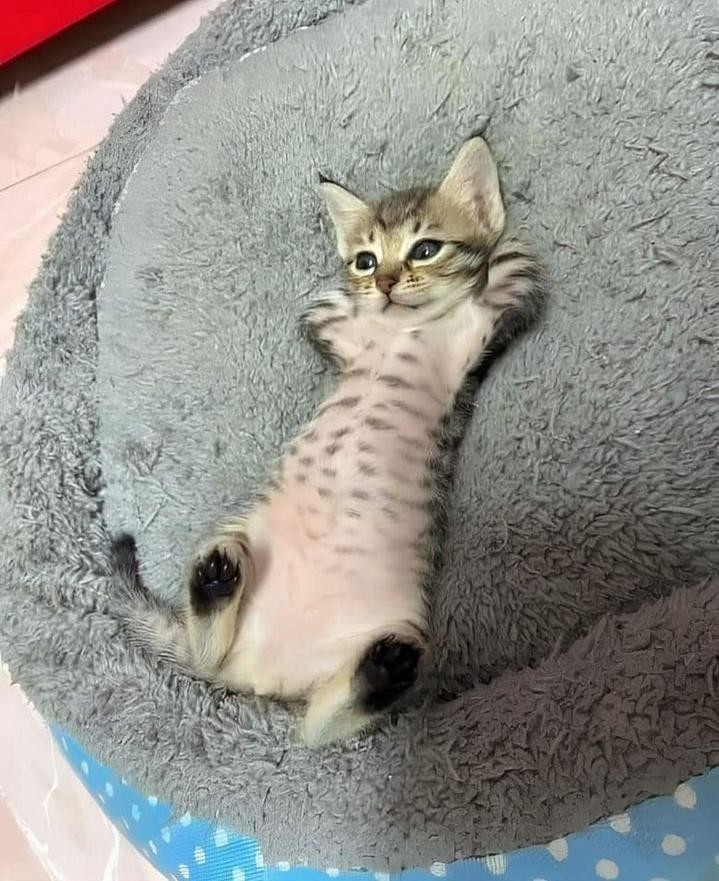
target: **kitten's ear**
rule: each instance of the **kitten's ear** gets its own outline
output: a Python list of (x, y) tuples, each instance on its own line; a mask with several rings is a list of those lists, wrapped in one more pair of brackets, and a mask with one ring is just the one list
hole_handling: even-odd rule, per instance
[(358, 223), (367, 217), (369, 209), (365, 202), (342, 186), (320, 175), (319, 191), (323, 198), (335, 227), (338, 249), (343, 258), (348, 256), (348, 240), (351, 233)]
[(439, 192), (466, 210), (484, 233), (488, 232), (496, 239), (504, 230), (505, 214), (496, 165), (488, 146), (482, 137), (476, 136), (466, 141), (461, 148), (454, 162), (439, 188)]

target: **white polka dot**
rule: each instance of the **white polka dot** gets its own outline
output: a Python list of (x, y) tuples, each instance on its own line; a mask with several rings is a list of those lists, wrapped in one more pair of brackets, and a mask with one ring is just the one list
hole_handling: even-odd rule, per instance
[(214, 842), (216, 847), (220, 848), (225, 847), (228, 843), (228, 836), (227, 832), (224, 828), (220, 827), (215, 830), (214, 835)]
[(285, 861), (280, 861), (277, 865), (278, 870), (282, 872), (288, 872), (290, 869), (290, 863)]
[(430, 868), (430, 873), (436, 877), (446, 877), (446, 864), (439, 862), (434, 862)]
[(89, 767), (87, 761), (83, 760), (80, 766), (83, 774), (86, 776), (89, 774)]
[(483, 859), (482, 861), (490, 874), (496, 876), (502, 875), (506, 873), (507, 865), (507, 860), (505, 854), (497, 854), (495, 855), (491, 855)]
[(686, 809), (692, 809), (696, 806), (697, 800), (696, 792), (694, 790), (688, 783), (683, 783), (676, 787), (674, 794), (674, 798), (679, 807)]
[(619, 869), (617, 865), (614, 861), (607, 859), (600, 859), (595, 866), (595, 871), (598, 877), (607, 881), (613, 881), (619, 877)]
[(183, 864), (179, 864), (178, 868), (180, 875), (185, 879), (190, 879), (190, 872), (188, 867)]
[(149, 840), (148, 845), (153, 854), (157, 854), (158, 850), (153, 840)]
[(714, 860), (715, 864), (719, 865), (719, 853), (717, 853), (716, 855), (715, 853)]
[(130, 825), (126, 818), (122, 818), (122, 822), (125, 827), (129, 832), (130, 829)]
[(658, 877), (654, 877), (649, 880), (651, 881), (668, 881), (668, 879), (661, 877), (663, 878)]
[(114, 795), (114, 788), (111, 782), (106, 782), (105, 785), (105, 791), (108, 797), (112, 798)]
[(549, 852), (555, 860), (560, 861), (567, 859), (568, 855), (568, 841), (564, 838), (559, 838), (550, 842), (547, 848)]
[(180, 824), (185, 827), (189, 826), (192, 821), (192, 817), (190, 813), (186, 812), (179, 820)]
[(237, 867), (233, 867), (232, 872), (232, 881), (245, 881), (245, 873), (241, 868)]
[(162, 838), (165, 843), (169, 843), (171, 840), (171, 830), (167, 827), (163, 827), (160, 834)]
[(546, 881), (546, 879), (540, 878), (534, 878), (533, 881)]
[(135, 822), (139, 822), (141, 815), (140, 809), (137, 804), (133, 804), (131, 810), (132, 817)]
[(61, 741), (62, 747), (66, 750), (68, 749), (68, 745), (66, 740), (65, 737), (61, 737)]
[(624, 813), (610, 817), (608, 821), (611, 828), (616, 832), (623, 835), (628, 835), (631, 831), (631, 820), (628, 814)]
[(100, 802), (100, 803), (104, 805), (105, 803), (105, 799), (103, 795), (102, 794), (98, 794), (98, 799)]
[(194, 850), (194, 858), (196, 863), (200, 865), (205, 864), (206, 857), (204, 849), (200, 846), (196, 846)]
[(257, 851), (255, 858), (255, 863), (257, 868), (260, 869), (264, 868), (265, 862), (264, 864), (264, 859), (261, 851)]
[(326, 873), (329, 877), (335, 878), (339, 876), (340, 872), (337, 868), (327, 868)]
[(121, 781), (122, 785), (126, 786), (128, 785), (127, 781), (124, 777), (120, 779), (122, 780)]
[(150, 796), (146, 797), (149, 804), (153, 807), (157, 806), (158, 802), (158, 798), (155, 796)]
[(674, 834), (669, 834), (664, 837), (661, 846), (664, 853), (670, 856), (678, 856), (684, 853), (686, 849), (686, 841), (681, 836)]
[(375, 872), (374, 875), (375, 881), (390, 881), (390, 874), (385, 872)]

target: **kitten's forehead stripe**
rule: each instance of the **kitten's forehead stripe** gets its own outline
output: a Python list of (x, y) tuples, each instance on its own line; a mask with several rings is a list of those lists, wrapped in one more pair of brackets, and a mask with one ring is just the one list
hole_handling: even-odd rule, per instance
[(428, 188), (417, 188), (392, 194), (379, 202), (374, 209), (377, 222), (383, 229), (400, 226), (422, 212), (425, 208), (432, 190)]

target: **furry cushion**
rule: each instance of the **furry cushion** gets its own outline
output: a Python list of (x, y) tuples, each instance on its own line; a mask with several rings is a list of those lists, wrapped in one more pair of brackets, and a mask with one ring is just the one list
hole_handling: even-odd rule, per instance
[[(715, 467), (716, 410), (711, 401), (716, 215), (712, 182), (710, 34), (698, 0), (682, 3), (555, 4), (551, 14), (518, 1), (371, 0), (239, 60), (238, 55), (288, 30), (317, 22), (342, 3), (224, 5), (127, 109), (94, 159), (38, 277), (1, 393), (0, 639), (4, 657), (37, 706), (137, 784), (205, 817), (217, 817), (260, 839), (267, 859), (386, 869), (500, 850), (550, 839), (672, 786), (719, 760), (717, 688), (719, 641)], [(313, 292), (331, 283), (336, 262), (313, 188), (318, 168), (368, 195), (440, 174), (461, 139), (483, 126), (498, 158), (511, 215), (537, 243), (551, 276), (550, 304), (540, 326), (512, 346), (483, 383), (455, 468), (443, 569), (435, 589), (433, 699), (353, 748), (312, 752), (293, 744), (293, 714), (281, 707), (213, 690), (132, 649), (117, 622), (124, 586), (108, 559), (109, 537), (120, 530), (136, 534), (145, 582), (166, 599), (178, 594), (180, 570), (200, 531), (221, 513), (238, 509), (261, 483), (278, 452), (333, 381), (327, 367), (300, 338), (296, 319)]]

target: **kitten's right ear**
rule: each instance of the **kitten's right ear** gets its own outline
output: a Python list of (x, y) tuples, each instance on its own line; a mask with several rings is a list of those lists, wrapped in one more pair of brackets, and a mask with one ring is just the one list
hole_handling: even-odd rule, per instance
[(349, 249), (348, 242), (353, 229), (368, 216), (369, 210), (367, 204), (347, 189), (320, 174), (319, 191), (324, 200), (336, 231), (338, 251), (343, 258), (347, 258)]
[(463, 144), (449, 171), (440, 186), (439, 191), (464, 209), (480, 230), (495, 239), (499, 237), (504, 230), (505, 214), (498, 175), (495, 161), (485, 140), (479, 136), (473, 136)]

